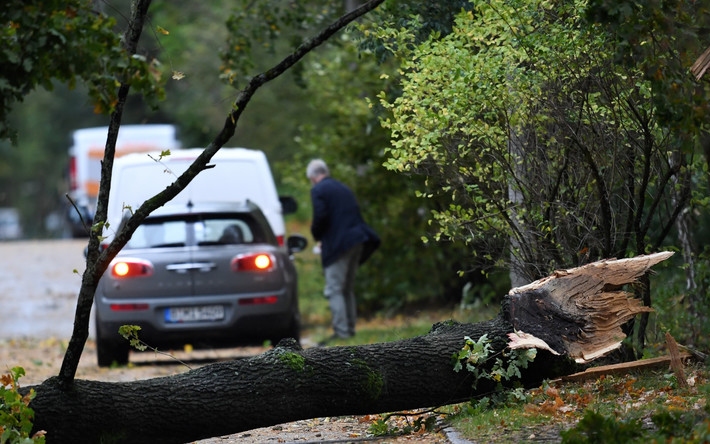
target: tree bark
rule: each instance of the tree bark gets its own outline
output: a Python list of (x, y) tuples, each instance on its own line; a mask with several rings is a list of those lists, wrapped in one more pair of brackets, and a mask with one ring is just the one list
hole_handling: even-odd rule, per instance
[(710, 47), (708, 47), (698, 58), (691, 67), (691, 71), (698, 81), (702, 79), (702, 78), (710, 67)]
[[(76, 306), (73, 330), (59, 373), (59, 381), (63, 384), (70, 384), (75, 377), (78, 366), (89, 332), (90, 315), (95, 293), (100, 277), (106, 269), (105, 265), (97, 263), (100, 242), (98, 236), (90, 231), (90, 237), (87, 252), (87, 267), (82, 277), (82, 284)], [(128, 83), (122, 82), (118, 88), (116, 104), (111, 116), (101, 168), (100, 186), (95, 217), (95, 221), (105, 221), (115, 149), (117, 139), (124, 108), (129, 95), (130, 87)], [(151, 0), (136, 0), (133, 6), (128, 27), (123, 36), (124, 48), (131, 56), (136, 54), (138, 42), (140, 38)]]
[[(208, 365), (179, 375), (124, 383), (76, 380), (71, 390), (63, 391), (55, 377), (34, 388), (38, 395), (30, 405), (36, 412), (35, 429), (47, 431), (47, 443), (79, 443), (114, 442), (137, 443), (180, 443), (229, 434), (296, 420), (319, 417), (387, 412), (462, 402), (494, 390), (494, 384), (483, 380), (473, 390), (471, 374), (463, 371), (456, 373), (453, 369), (452, 355), (462, 348), (465, 336), (477, 338), (485, 334), (494, 339), (496, 352), (505, 348), (506, 335), (513, 331), (512, 326), (500, 317), (481, 324), (437, 324), (427, 336), (389, 343), (349, 347), (312, 348), (304, 350), (281, 345), (263, 354), (252, 358)], [(549, 355), (525, 372), (521, 382), (529, 386), (536, 386), (545, 378), (570, 373), (571, 369), (566, 358)], [(552, 362), (560, 364), (561, 372), (548, 369)]]
[(537, 347), (539, 351), (535, 360), (515, 382), (534, 388), (544, 379), (570, 374), (581, 369), (575, 361), (584, 362), (602, 355), (623, 339), (619, 324), (645, 309), (620, 288), (634, 281), (656, 263), (669, 257), (671, 252), (629, 259), (598, 262), (575, 269), (559, 271), (547, 278), (511, 291), (505, 299), (500, 315), (493, 320), (477, 324), (437, 323), (427, 335), (389, 343), (355, 346), (301, 349), (285, 340), (272, 350), (253, 358), (213, 364), (178, 375), (124, 383), (77, 380), (65, 390), (54, 377), (35, 387), (37, 395), (30, 405), (35, 411), (35, 430), (47, 430), (47, 443), (179, 443), (234, 433), (296, 420), (317, 417), (388, 412), (457, 403), (488, 394), (496, 389), (496, 383), (485, 378), (475, 382), (471, 372), (455, 372), (453, 356), (463, 347), (466, 335), (475, 340), (486, 334), (493, 349), (490, 359), (478, 365), (489, 368), (505, 349)]

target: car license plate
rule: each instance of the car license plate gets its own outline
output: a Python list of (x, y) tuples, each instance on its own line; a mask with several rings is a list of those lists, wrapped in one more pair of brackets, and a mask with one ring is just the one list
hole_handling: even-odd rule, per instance
[(221, 305), (212, 305), (208, 306), (178, 307), (169, 308), (165, 310), (165, 320), (170, 323), (193, 322), (204, 322), (215, 321), (224, 319), (224, 307)]

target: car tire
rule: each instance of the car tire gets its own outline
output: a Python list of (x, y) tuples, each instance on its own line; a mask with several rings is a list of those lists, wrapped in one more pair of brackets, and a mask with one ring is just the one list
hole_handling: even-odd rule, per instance
[(301, 328), (300, 321), (300, 314), (295, 314), (292, 320), (291, 326), (286, 336), (295, 339), (300, 345), (300, 332)]
[(271, 339), (271, 343), (275, 346), (283, 339), (291, 338), (295, 340), (300, 345), (300, 315), (297, 313), (295, 313), (292, 318), (289, 327), (281, 332), (281, 334)]
[(96, 344), (97, 362), (99, 367), (109, 367), (115, 365), (127, 365), (129, 361), (130, 346), (127, 340), (124, 340), (116, 334), (116, 338), (109, 339), (102, 335), (100, 326), (97, 319), (96, 326)]
[(127, 343), (125, 345), (119, 342), (97, 339), (96, 348), (97, 346), (97, 362), (99, 367), (108, 367), (116, 365), (122, 366), (128, 364), (129, 360), (129, 347)]

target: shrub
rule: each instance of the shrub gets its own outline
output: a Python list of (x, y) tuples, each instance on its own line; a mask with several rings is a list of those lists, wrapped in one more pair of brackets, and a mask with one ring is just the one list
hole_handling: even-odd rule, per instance
[(29, 406), (30, 401), (37, 395), (33, 389), (23, 396), (19, 391), (19, 378), (25, 375), (23, 367), (13, 367), (9, 373), (0, 375), (0, 444), (18, 444), (45, 443), (45, 431), (39, 431), (30, 436), (33, 426), (34, 412)]

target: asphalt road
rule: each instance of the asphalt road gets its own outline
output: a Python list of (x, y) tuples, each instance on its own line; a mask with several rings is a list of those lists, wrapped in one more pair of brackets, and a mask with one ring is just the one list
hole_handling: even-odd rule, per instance
[[(49, 338), (68, 339), (72, 332), (75, 307), (81, 283), (81, 275), (85, 268), (83, 250), (88, 241), (84, 240), (61, 239), (56, 240), (0, 242), (0, 339), (19, 338)], [(93, 325), (90, 333), (93, 338)]]

